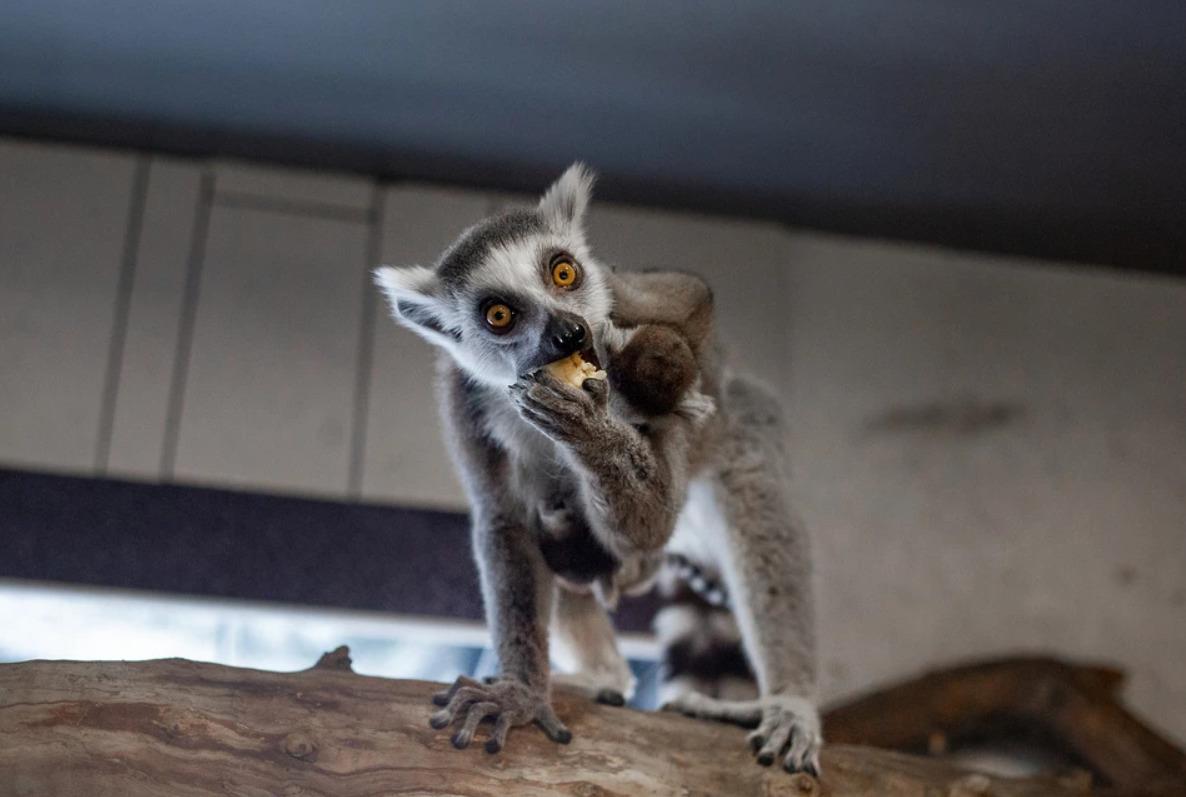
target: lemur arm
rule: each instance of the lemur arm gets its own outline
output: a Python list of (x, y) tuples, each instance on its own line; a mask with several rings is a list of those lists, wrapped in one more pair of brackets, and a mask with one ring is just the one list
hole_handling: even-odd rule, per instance
[(501, 749), (510, 727), (535, 721), (552, 740), (566, 743), (572, 736), (552, 711), (549, 701), (548, 625), (554, 592), (554, 578), (543, 559), (540, 549), (525, 522), (525, 514), (506, 487), (510, 464), (504, 451), (481, 433), (480, 403), (458, 370), (451, 368), (441, 381), (447, 411), (444, 418), (449, 446), (471, 503), (474, 556), (479, 570), (488, 627), (500, 662), (501, 678), (491, 684), (481, 684), (462, 675), (449, 690), (433, 697), (442, 710), (433, 715), (432, 726), (441, 728), (464, 716), (464, 722), (452, 741), (457, 747), (466, 747), (482, 720), (495, 717), (495, 726), (485, 747), (491, 752)]
[[(601, 544), (621, 559), (661, 549), (669, 539), (686, 497), (689, 451), (714, 406), (712, 400), (698, 393), (683, 400), (675, 413), (638, 428), (606, 411), (608, 398), (604, 381), (587, 380), (585, 390), (573, 391), (559, 385), (545, 371), (521, 381), (511, 390), (521, 412), (532, 424), (565, 447), (572, 465), (582, 475), (580, 497), (592, 529)], [(626, 328), (659, 323), (675, 329), (688, 342), (703, 376), (712, 370), (712, 293), (706, 283), (695, 275), (666, 271), (618, 272), (611, 275), (610, 285), (615, 297), (611, 325)]]
[(462, 376), (455, 372), (442, 381), (449, 409), (444, 418), (451, 451), (471, 505), (473, 552), (479, 571), (487, 620), (503, 671), (529, 685), (546, 688), (548, 671), (547, 622), (550, 617), (553, 577), (525, 523), (525, 512), (515, 504), (512, 492), (506, 489), (510, 466), (506, 453), (480, 432), (484, 423), (474, 415), (482, 410)]
[[(683, 402), (675, 415), (640, 429), (620, 422), (577, 451), (577, 464), (585, 473), (582, 498), (600, 540), (618, 554), (660, 549), (669, 539), (679, 512), (685, 502), (689, 472), (688, 452), (714, 406), (710, 399), (698, 395)], [(614, 271), (609, 282), (615, 300), (611, 317), (613, 324), (621, 329), (659, 323), (675, 329), (691, 348), (702, 377), (714, 377), (713, 294), (708, 284), (700, 277), (683, 271)], [(704, 379), (710, 386), (716, 379)]]
[(522, 417), (561, 445), (574, 469), (580, 474), (580, 497), (592, 530), (599, 542), (620, 559), (657, 550), (667, 543), (687, 493), (689, 448), (713, 406), (711, 400), (700, 396), (676, 413), (688, 414), (638, 429), (607, 411), (608, 389), (604, 381), (587, 379), (584, 389), (574, 390), (544, 371), (524, 378), (510, 389)]
[(688, 450), (697, 427), (694, 421), (659, 424), (638, 429), (608, 415), (595, 427), (594, 434), (571, 447), (571, 461), (583, 474), (580, 495), (592, 528), (598, 539), (620, 558), (625, 559), (634, 554), (651, 552), (662, 548), (670, 539), (679, 512), (685, 502), (688, 482)]
[(791, 511), (786, 493), (785, 456), (778, 401), (757, 384), (737, 377), (726, 385), (722, 401), (727, 411), (725, 426), (720, 436), (715, 473), (709, 481), (712, 501), (723, 515), (714, 544), (721, 555), (721, 569), (748, 658), (757, 679), (761, 696), (756, 700), (723, 700), (692, 692), (676, 698), (668, 706), (691, 715), (758, 726), (748, 738), (760, 764), (769, 764), (779, 759), (787, 770), (819, 773), (818, 756), (822, 738), (815, 693), (815, 632), (808, 534)]

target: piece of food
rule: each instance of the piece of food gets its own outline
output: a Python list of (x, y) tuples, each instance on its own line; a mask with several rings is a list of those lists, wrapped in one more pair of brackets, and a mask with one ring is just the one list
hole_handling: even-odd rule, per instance
[(606, 379), (606, 372), (597, 368), (595, 364), (585, 361), (578, 352), (544, 366), (546, 370), (559, 380), (577, 388), (581, 387), (586, 379)]

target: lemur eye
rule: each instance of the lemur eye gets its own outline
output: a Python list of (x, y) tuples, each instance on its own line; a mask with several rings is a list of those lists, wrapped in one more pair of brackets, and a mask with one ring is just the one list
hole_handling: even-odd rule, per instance
[(488, 306), (485, 311), (485, 321), (488, 327), (493, 331), (499, 334), (508, 333), (514, 320), (514, 312), (508, 305), (501, 303), (495, 303)]
[(558, 259), (552, 264), (551, 273), (553, 283), (557, 286), (563, 288), (573, 288), (577, 282), (579, 276), (579, 272), (575, 264), (569, 260), (563, 257)]

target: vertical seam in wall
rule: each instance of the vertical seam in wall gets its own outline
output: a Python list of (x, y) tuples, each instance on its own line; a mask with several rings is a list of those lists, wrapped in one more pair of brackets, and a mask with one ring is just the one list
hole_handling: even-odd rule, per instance
[(356, 362), (356, 373), (353, 408), (350, 457), (347, 485), (347, 497), (357, 500), (361, 498), (371, 383), (371, 374), (374, 358), (374, 339), (376, 292), (371, 271), (378, 265), (382, 243), (384, 212), (384, 187), (378, 182), (374, 186), (370, 214), (371, 221), (365, 255), (362, 284), (362, 308)]
[(108, 468), (115, 418), (115, 411), (128, 327), (131, 297), (134, 285), (139, 245), (143, 229), (150, 162), (149, 155), (138, 155), (135, 165), (119, 275), (117, 285), (113, 322), (109, 345), (104, 385), (101, 401), (94, 467), (97, 475), (105, 475)]
[(207, 166), (202, 175), (195, 216), (176, 346), (173, 371), (170, 386), (160, 466), (160, 478), (170, 481), (174, 476), (187, 377), (191, 357), (196, 316), (213, 200), (213, 173)]

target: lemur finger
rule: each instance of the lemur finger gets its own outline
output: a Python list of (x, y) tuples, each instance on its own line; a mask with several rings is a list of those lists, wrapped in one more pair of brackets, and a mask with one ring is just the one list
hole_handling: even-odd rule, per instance
[(525, 392), (525, 403), (534, 404), (553, 412), (574, 416), (579, 415), (582, 411), (582, 402), (591, 401), (582, 394), (572, 391), (562, 392), (563, 389), (540, 385), (534, 385)]
[(524, 408), (521, 412), (522, 417), (538, 429), (554, 439), (567, 439), (570, 425), (550, 415)]
[(529, 395), (550, 397), (553, 401), (566, 403), (572, 405), (588, 405), (592, 403), (592, 397), (584, 390), (575, 389), (546, 372), (538, 372), (533, 378), (534, 382), (528, 386), (527, 391)]
[(479, 682), (465, 675), (459, 675), (453, 684), (446, 689), (436, 692), (432, 697), (432, 702), (439, 706), (445, 706), (457, 691), (464, 686), (477, 687), (482, 686)]
[(747, 736), (747, 741), (750, 745), (751, 751), (756, 755), (765, 744), (767, 739), (773, 731), (777, 722), (777, 716), (772, 714), (763, 718), (757, 728)]
[(450, 698), (446, 707), (433, 714), (430, 720), (430, 725), (438, 730), (452, 723), (459, 712), (472, 703), (488, 700), (488, 694), (482, 687), (463, 686), (456, 691), (454, 695)]
[(530, 404), (526, 404), (520, 407), (520, 413), (525, 419), (534, 424), (552, 427), (569, 426), (571, 421), (562, 414), (553, 412), (548, 408)]
[(511, 715), (506, 712), (498, 716), (493, 730), (490, 737), (485, 744), (485, 750), (489, 753), (493, 754), (499, 752), (505, 745), (507, 735), (512, 723)]
[(589, 395), (597, 406), (603, 406), (608, 402), (609, 390), (608, 379), (601, 379), (590, 378), (584, 380), (582, 387), (585, 393)]
[(572, 734), (559, 719), (550, 705), (544, 704), (538, 709), (535, 721), (550, 739), (561, 744), (568, 744), (572, 738)]
[(566, 383), (561, 380), (554, 375), (546, 368), (542, 368), (537, 370), (528, 377), (530, 381), (539, 386), (558, 391), (567, 391)]
[(818, 738), (800, 725), (795, 724), (793, 739), (790, 749), (784, 759), (783, 766), (788, 772), (805, 771), (817, 777), (819, 772), (818, 757), (818, 751), (819, 745)]
[(790, 740), (793, 727), (792, 722), (779, 722), (774, 728), (757, 754), (757, 762), (763, 766), (768, 766), (772, 764), (776, 757), (780, 756)]
[(554, 422), (569, 424), (575, 423), (581, 415), (579, 408), (575, 408), (570, 404), (563, 404), (543, 399), (543, 400), (531, 395), (525, 395), (518, 403), (519, 412), (530, 420), (529, 414), (550, 419)]
[(500, 706), (493, 702), (486, 701), (472, 704), (468, 710), (463, 725), (452, 737), (452, 744), (459, 749), (467, 747), (479, 725), (484, 719), (500, 712)]

